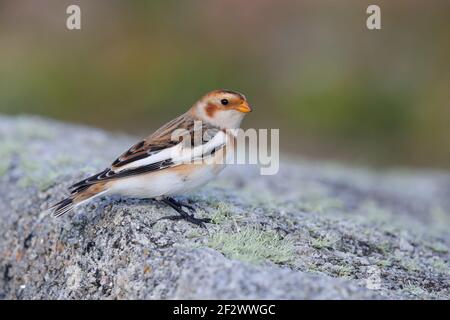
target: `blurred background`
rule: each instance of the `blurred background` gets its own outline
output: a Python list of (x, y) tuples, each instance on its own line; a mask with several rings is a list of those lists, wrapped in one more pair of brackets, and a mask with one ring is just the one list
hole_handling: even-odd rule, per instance
[[(235, 89), (245, 94), (256, 110), (245, 119), (244, 127), (280, 128), (281, 148), (286, 153), (311, 158), (336, 160), (376, 166), (418, 166), (450, 169), (450, 1), (375, 1), (356, 0), (326, 1), (234, 0), (146, 1), (2, 0), (0, 4), (0, 114), (34, 114), (144, 136), (185, 110), (205, 92), (218, 88)], [(378, 4), (381, 8), (382, 30), (371, 31), (366, 28), (366, 9), (369, 4)], [(66, 7), (77, 3), (81, 8), (82, 30), (66, 30)]]

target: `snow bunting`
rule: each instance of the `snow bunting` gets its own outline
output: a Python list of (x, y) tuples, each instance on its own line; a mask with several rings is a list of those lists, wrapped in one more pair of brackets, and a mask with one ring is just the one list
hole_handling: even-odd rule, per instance
[[(199, 219), (184, 209), (195, 211), (193, 207), (175, 200), (172, 196), (182, 194), (205, 184), (216, 176), (222, 171), (226, 164), (225, 158), (231, 154), (235, 146), (235, 129), (238, 129), (246, 113), (252, 111), (244, 95), (237, 92), (226, 90), (215, 90), (205, 95), (184, 114), (169, 122), (148, 137), (135, 144), (120, 156), (105, 170), (75, 184), (70, 187), (71, 195), (50, 208), (49, 212), (55, 217), (59, 217), (79, 205), (101, 195), (114, 194), (140, 198), (153, 198), (163, 202), (177, 211), (178, 215), (163, 218), (175, 220), (183, 219), (201, 226), (210, 219)], [(189, 139), (175, 139), (180, 136), (174, 134), (178, 131), (186, 132)], [(201, 139), (196, 139), (199, 132)]]

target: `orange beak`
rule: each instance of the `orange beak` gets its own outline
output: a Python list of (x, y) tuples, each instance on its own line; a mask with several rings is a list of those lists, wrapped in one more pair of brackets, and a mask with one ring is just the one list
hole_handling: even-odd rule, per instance
[(243, 101), (239, 106), (235, 108), (238, 111), (244, 113), (248, 113), (252, 111), (252, 109), (248, 104), (246, 101)]

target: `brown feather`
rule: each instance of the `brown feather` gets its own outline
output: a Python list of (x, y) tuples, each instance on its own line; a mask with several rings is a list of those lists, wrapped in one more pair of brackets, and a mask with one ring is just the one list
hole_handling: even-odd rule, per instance
[(195, 118), (188, 113), (186, 113), (169, 122), (145, 139), (132, 146), (131, 148), (121, 155), (113, 162), (111, 167), (113, 170), (131, 162), (144, 158), (151, 153), (176, 145), (178, 142), (172, 140), (172, 134), (175, 129), (184, 129), (189, 131), (193, 131)]
[(78, 193), (74, 194), (73, 201), (75, 204), (81, 202), (90, 198), (107, 189), (106, 184), (108, 183), (104, 182), (99, 182), (97, 183), (92, 185), (86, 189)]
[(219, 109), (219, 107), (214, 104), (210, 103), (209, 103), (206, 108), (206, 114), (210, 117), (212, 118), (214, 115)]

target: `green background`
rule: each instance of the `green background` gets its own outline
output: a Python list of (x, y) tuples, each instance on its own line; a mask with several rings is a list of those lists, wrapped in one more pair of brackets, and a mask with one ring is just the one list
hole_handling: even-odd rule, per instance
[[(311, 158), (334, 159), (351, 163), (395, 166), (399, 165), (450, 168), (450, 1), (239, 1), (235, 0), (205, 1), (0, 1), (0, 113), (15, 114), (37, 114), (67, 121), (92, 125), (115, 131), (146, 135), (170, 119), (183, 112), (202, 94), (217, 87), (242, 91), (254, 107), (254, 112), (245, 119), (244, 127), (279, 128), (282, 148), (285, 152)], [(66, 9), (69, 4), (79, 4), (82, 12), (82, 31), (70, 31), (65, 28)], [(370, 32), (366, 27), (366, 9), (369, 4), (379, 4), (382, 11), (382, 30)]]

